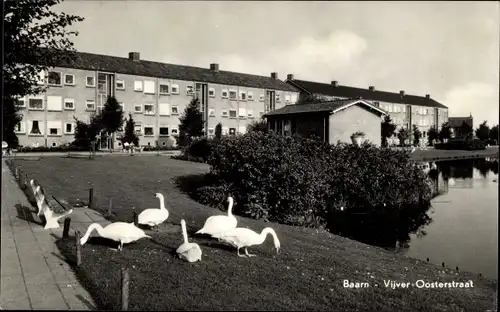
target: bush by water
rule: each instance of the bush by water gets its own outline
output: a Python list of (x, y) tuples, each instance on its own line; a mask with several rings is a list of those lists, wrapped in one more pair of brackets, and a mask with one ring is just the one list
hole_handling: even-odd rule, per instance
[[(240, 215), (292, 225), (327, 228), (332, 232), (371, 243), (392, 244), (397, 240), (406, 240), (409, 232), (414, 232), (430, 220), (426, 213), (429, 207), (432, 194), (426, 175), (411, 163), (407, 152), (375, 147), (368, 143), (358, 146), (343, 144), (333, 146), (324, 142), (305, 138), (280, 136), (273, 133), (252, 132), (239, 136), (227, 136), (214, 143), (206, 142), (198, 144), (210, 150), (210, 157), (206, 160), (210, 167), (210, 184), (199, 188), (196, 194), (197, 199), (204, 204), (221, 207), (229, 193), (235, 200), (234, 212)], [(369, 240), (375, 238), (375, 242)]]

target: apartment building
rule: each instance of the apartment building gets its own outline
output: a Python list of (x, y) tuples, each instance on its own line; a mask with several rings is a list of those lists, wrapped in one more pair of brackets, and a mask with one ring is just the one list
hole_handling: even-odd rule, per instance
[(92, 114), (100, 111), (104, 106), (108, 96), (115, 96), (127, 116), (131, 113), (136, 123), (136, 132), (139, 136), (140, 145), (165, 145), (168, 138), (178, 134), (179, 118), (190, 101), (195, 97), (200, 98), (200, 108), (203, 113), (205, 126), (209, 135), (214, 135), (216, 125), (221, 122), (223, 134), (244, 133), (248, 124), (259, 118), (268, 112), (297, 101), (299, 93), (295, 87), (278, 79), (277, 73), (272, 73), (267, 77), (219, 70), (219, 64), (212, 64), (206, 68), (170, 64), (141, 60), (139, 52), (130, 52), (128, 58), (80, 52), (76, 52), (74, 60), (59, 64), (53, 64), (48, 72), (40, 73), (39, 84), (47, 84), (49, 88), (43, 94), (21, 98), (18, 102), (23, 118), (16, 130), (21, 146), (57, 146), (74, 141), (75, 122), (74, 117), (87, 122)]
[[(425, 141), (430, 127), (435, 126), (439, 129), (444, 122), (448, 120), (448, 107), (434, 100), (428, 94), (423, 97), (422, 96), (408, 95), (403, 90), (398, 93), (394, 93), (385, 91), (377, 91), (374, 86), (364, 89), (339, 85), (337, 81), (331, 81), (331, 84), (294, 79), (294, 74), (288, 74), (285, 82), (295, 87), (301, 91), (299, 96), (314, 95), (322, 97), (328, 100), (353, 99), (362, 99), (371, 101), (376, 106), (386, 111), (391, 117), (398, 129), (403, 128), (409, 128), (413, 125), (417, 125), (421, 131)], [(389, 144), (395, 144), (399, 143), (396, 135), (389, 139)]]

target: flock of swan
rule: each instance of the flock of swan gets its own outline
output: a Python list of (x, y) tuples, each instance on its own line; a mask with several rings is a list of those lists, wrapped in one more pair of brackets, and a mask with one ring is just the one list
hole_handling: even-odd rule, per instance
[[(274, 230), (268, 226), (259, 233), (247, 228), (237, 227), (237, 219), (232, 213), (232, 209), (234, 201), (232, 197), (228, 197), (228, 211), (227, 215), (217, 215), (209, 217), (205, 222), (203, 227), (195, 233), (210, 236), (235, 247), (239, 257), (252, 257), (256, 255), (248, 253), (247, 247), (263, 244), (269, 234), (272, 236), (276, 251), (278, 254), (281, 246), (279, 240)], [(115, 222), (103, 227), (97, 223), (92, 223), (87, 229), (85, 233), (80, 240), (80, 244), (83, 245), (87, 242), (92, 232), (95, 230), (99, 236), (115, 241), (119, 243), (118, 250), (122, 250), (124, 245), (138, 240), (144, 238), (152, 238), (132, 222)], [(43, 191), (40, 186), (36, 184), (34, 180), (30, 180), (30, 184), (38, 207), (38, 215), (43, 214), (47, 220), (45, 228), (55, 228), (59, 227), (58, 220), (72, 213), (73, 209), (60, 213), (53, 212), (47, 202)], [(169, 218), (169, 213), (165, 206), (164, 196), (160, 193), (155, 193), (160, 203), (160, 208), (151, 208), (143, 210), (138, 216), (138, 224), (149, 226), (153, 230), (158, 231), (158, 226)], [(180, 223), (182, 231), (183, 243), (177, 248), (176, 252), (179, 258), (186, 261), (191, 262), (201, 261), (202, 251), (198, 244), (189, 242), (187, 232), (185, 220), (183, 218)], [(243, 247), (245, 254), (239, 254)]]

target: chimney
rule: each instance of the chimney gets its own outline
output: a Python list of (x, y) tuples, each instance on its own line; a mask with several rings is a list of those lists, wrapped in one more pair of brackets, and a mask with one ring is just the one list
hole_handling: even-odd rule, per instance
[(428, 94), (426, 94), (425, 97), (426, 99), (430, 99), (430, 95)]
[(292, 74), (288, 74), (287, 76), (287, 80), (293, 80), (294, 79), (294, 75)]
[(375, 91), (375, 87), (373, 86), (369, 86), (369, 91)]
[(278, 73), (276, 72), (272, 72), (271, 74), (271, 78), (276, 79), (278, 79)]
[(129, 52), (129, 60), (138, 61), (140, 60), (140, 53), (138, 52)]
[(219, 70), (219, 64), (215, 63), (211, 63), (213, 64), (210, 64), (210, 69), (213, 71), (218, 72)]
[(400, 91), (400, 96), (403, 97), (405, 96), (405, 91), (403, 90)]
[(338, 81), (331, 81), (331, 85), (333, 85), (335, 87), (339, 86), (338, 85)]

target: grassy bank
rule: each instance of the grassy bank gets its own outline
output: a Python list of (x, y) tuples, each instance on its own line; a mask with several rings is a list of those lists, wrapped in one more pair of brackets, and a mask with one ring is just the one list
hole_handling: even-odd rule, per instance
[[(144, 240), (125, 246), (121, 253), (108, 248), (117, 246), (100, 239), (91, 239), (82, 249), (83, 265), (77, 269), (78, 277), (103, 309), (119, 309), (120, 295), (120, 266), (129, 267), (131, 276), (130, 310), (275, 310), (396, 311), (482, 311), (494, 308), (496, 281), (491, 281), (472, 274), (439, 267), (317, 230), (304, 229), (252, 220), (238, 217), (239, 225), (259, 231), (268, 226), (273, 227), (281, 241), (282, 251), (276, 256), (269, 240), (261, 246), (249, 250), (258, 257), (248, 259), (237, 257), (235, 250), (204, 238), (190, 238), (200, 245), (203, 251), (202, 263), (193, 264), (183, 263), (172, 254), (182, 241), (178, 225), (181, 218), (186, 219), (189, 233), (199, 229), (208, 216), (223, 213), (193, 201), (179, 190), (177, 183), (180, 176), (203, 174), (208, 169), (207, 165), (173, 160), (163, 157), (130, 157), (117, 159), (105, 157), (93, 160), (51, 157), (35, 161), (14, 161), (32, 178), (36, 178), (50, 195), (67, 200), (86, 198), (88, 188), (94, 186), (97, 206), (106, 209), (111, 196), (117, 220), (132, 221), (132, 206), (139, 210), (159, 205), (153, 193), (162, 192), (171, 215), (159, 233), (152, 232), (153, 240)], [(390, 280), (413, 283), (420, 279), (427, 281), (455, 282), (473, 280), (474, 288), (434, 289), (392, 289), (384, 287), (384, 281)], [(371, 287), (360, 289), (344, 288), (343, 283), (346, 279), (355, 282), (368, 282)], [(73, 240), (57, 242), (63, 253), (71, 255), (74, 249)], [(197, 185), (191, 180), (184, 178), (184, 185)]]

